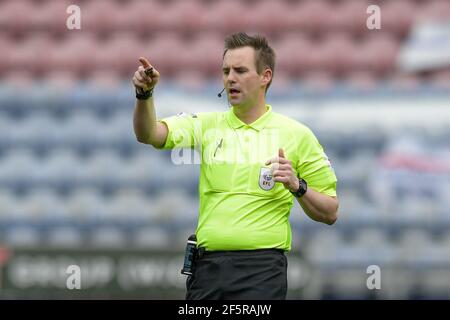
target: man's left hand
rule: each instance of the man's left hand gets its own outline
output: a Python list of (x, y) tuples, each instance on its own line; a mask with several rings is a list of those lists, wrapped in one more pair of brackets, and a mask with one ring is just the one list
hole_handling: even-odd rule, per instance
[(272, 164), (271, 168), (274, 181), (283, 183), (284, 187), (289, 190), (294, 192), (298, 190), (299, 186), (299, 182), (295, 172), (292, 167), (291, 161), (285, 158), (284, 152), (282, 148), (279, 149), (278, 157), (271, 158), (264, 164), (268, 165)]

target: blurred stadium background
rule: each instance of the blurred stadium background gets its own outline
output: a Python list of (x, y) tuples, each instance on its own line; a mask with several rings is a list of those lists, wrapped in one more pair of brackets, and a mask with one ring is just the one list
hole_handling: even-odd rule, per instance
[[(333, 163), (338, 179), (338, 192), (341, 201), (340, 218), (332, 227), (310, 221), (296, 204), (291, 215), (294, 240), (289, 259), (289, 299), (407, 299), (450, 298), (450, 62), (450, 1), (446, 0), (312, 0), (257, 1), (253, 0), (128, 1), (0, 0), (0, 298), (138, 298), (163, 299), (184, 297), (184, 277), (180, 275), (185, 241), (196, 227), (198, 165), (174, 166), (169, 152), (159, 152), (136, 142), (131, 125), (135, 94), (130, 80), (141, 56), (146, 56), (163, 75), (155, 93), (158, 117), (187, 112), (227, 110), (226, 100), (216, 98), (221, 88), (221, 63), (223, 38), (234, 31), (266, 34), (277, 53), (275, 77), (267, 98), (276, 111), (294, 117), (314, 130)], [(81, 265), (82, 290), (66, 290), (66, 267), (71, 264)], [(66, 29), (67, 8), (71, 3), (81, 7), (81, 30)], [(381, 290), (367, 290), (367, 266), (378, 265), (381, 270)], [(367, 30), (368, 5), (377, 4), (381, 9), (381, 30)]]

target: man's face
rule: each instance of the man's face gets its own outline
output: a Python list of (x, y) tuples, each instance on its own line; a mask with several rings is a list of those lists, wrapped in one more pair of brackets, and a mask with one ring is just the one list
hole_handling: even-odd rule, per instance
[(229, 103), (234, 106), (251, 106), (256, 103), (260, 92), (265, 90), (261, 82), (262, 76), (257, 73), (255, 61), (255, 50), (251, 47), (243, 47), (241, 48), (231, 49), (226, 52), (223, 61), (223, 82), (227, 92)]

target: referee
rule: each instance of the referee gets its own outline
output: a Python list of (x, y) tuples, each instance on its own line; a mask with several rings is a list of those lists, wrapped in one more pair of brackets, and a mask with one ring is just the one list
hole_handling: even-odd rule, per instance
[(196, 147), (200, 152), (202, 159), (199, 183), (199, 215), (196, 233), (199, 250), (194, 274), (188, 277), (186, 299), (285, 299), (287, 291), (287, 260), (284, 253), (291, 250), (291, 228), (288, 220), (294, 197), (311, 219), (331, 225), (337, 220), (338, 202), (336, 194), (336, 177), (324, 150), (311, 130), (301, 123), (273, 111), (271, 106), (266, 104), (265, 97), (272, 80), (275, 62), (275, 53), (264, 37), (237, 33), (226, 38), (222, 66), (224, 87), (231, 108), (224, 112), (208, 112), (188, 115), (184, 114), (157, 120), (154, 106), (153, 91), (159, 79), (159, 72), (144, 58), (139, 59), (141, 63), (133, 78), (137, 98), (134, 113), (134, 131), (139, 142), (151, 145), (158, 149), (170, 149), (180, 147)]

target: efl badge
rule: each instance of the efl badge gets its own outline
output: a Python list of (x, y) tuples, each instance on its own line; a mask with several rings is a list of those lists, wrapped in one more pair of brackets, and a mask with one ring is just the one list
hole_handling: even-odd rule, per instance
[(260, 169), (259, 184), (259, 185), (262, 189), (267, 191), (272, 189), (274, 187), (275, 183), (272, 176), (271, 168), (267, 168), (263, 167)]

